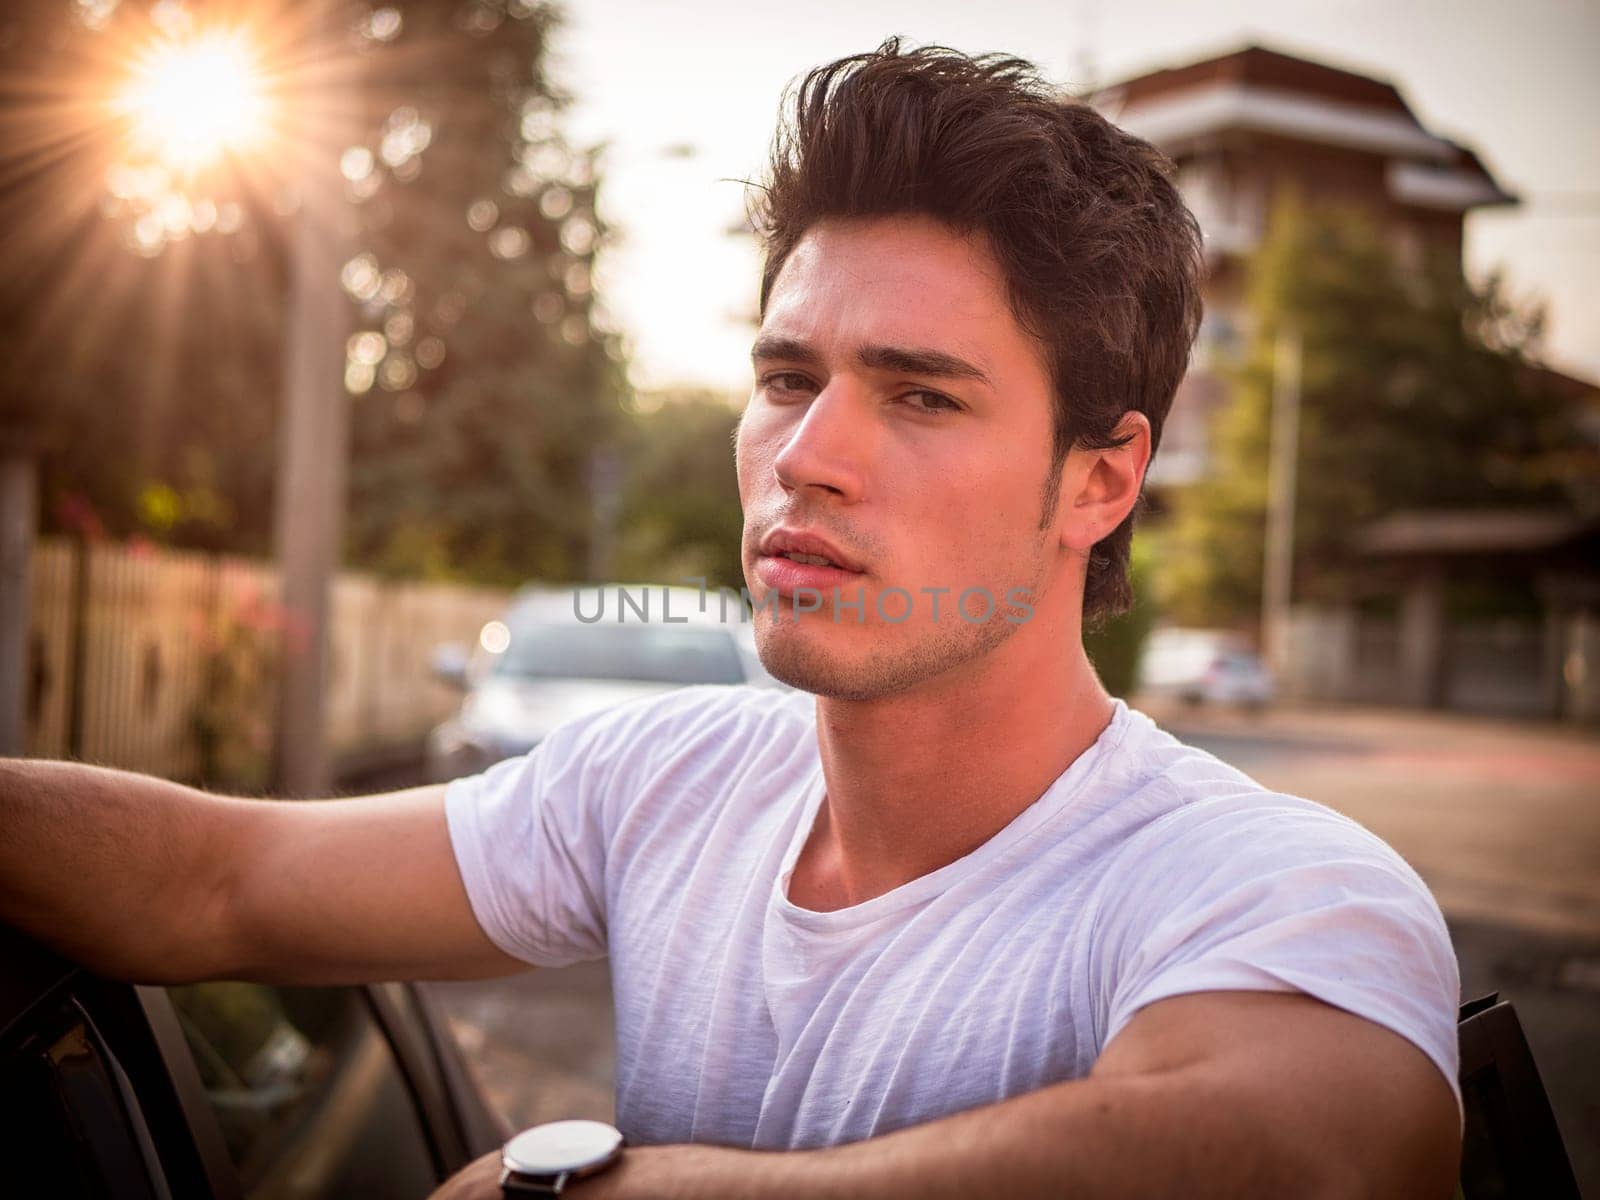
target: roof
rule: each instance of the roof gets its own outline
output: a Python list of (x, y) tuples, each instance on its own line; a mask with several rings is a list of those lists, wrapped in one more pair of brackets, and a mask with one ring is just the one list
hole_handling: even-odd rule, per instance
[(1387, 81), (1253, 45), (1227, 54), (1134, 77), (1098, 90), (1093, 102), (1120, 125), (1175, 156), (1223, 131), (1238, 130), (1367, 153), (1389, 160), (1389, 187), (1396, 199), (1412, 206), (1456, 211), (1515, 202), (1516, 198), (1500, 186), (1472, 149), (1425, 129), (1397, 89)]
[(1587, 534), (1600, 532), (1600, 520), (1552, 509), (1459, 509), (1451, 510), (1405, 510), (1374, 521), (1356, 533), (1352, 544), (1358, 551), (1377, 556), (1424, 554), (1534, 553), (1560, 548)]
[(1120, 91), (1126, 104), (1142, 103), (1174, 92), (1193, 90), (1210, 84), (1227, 83), (1293, 92), (1345, 104), (1388, 110), (1417, 121), (1397, 89), (1385, 80), (1337, 68), (1252, 44), (1222, 56), (1147, 73), (1103, 89)]

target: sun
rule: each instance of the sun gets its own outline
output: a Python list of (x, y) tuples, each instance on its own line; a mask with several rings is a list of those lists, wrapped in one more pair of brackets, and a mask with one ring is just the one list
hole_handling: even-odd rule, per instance
[(117, 97), (116, 108), (128, 121), (135, 146), (176, 172), (193, 172), (227, 153), (245, 149), (265, 136), (269, 106), (258, 61), (248, 40), (237, 32), (214, 31), (183, 40), (159, 42), (138, 60), (128, 84)]

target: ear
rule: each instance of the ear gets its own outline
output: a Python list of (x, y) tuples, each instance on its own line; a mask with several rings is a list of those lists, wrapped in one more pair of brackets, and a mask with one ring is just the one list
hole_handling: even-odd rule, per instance
[(1131, 410), (1122, 417), (1114, 431), (1115, 438), (1129, 437), (1125, 445), (1108, 449), (1073, 448), (1063, 469), (1057, 514), (1061, 546), (1085, 555), (1124, 520), (1137, 501), (1151, 453), (1151, 429), (1146, 415)]

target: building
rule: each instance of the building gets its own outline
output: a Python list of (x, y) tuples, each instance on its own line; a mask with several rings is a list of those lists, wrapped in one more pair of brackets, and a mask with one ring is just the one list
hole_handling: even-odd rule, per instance
[[(1506, 716), (1555, 717), (1579, 723), (1600, 723), (1600, 518), (1547, 509), (1429, 510), (1395, 512), (1357, 531), (1352, 549), (1365, 562), (1359, 585), (1346, 604), (1316, 607), (1299, 605), (1290, 612), (1288, 692), (1299, 697), (1401, 705)], [(1460, 600), (1474, 588), (1513, 581), (1524, 599), (1522, 611), (1463, 612)]]
[(1243, 293), (1246, 259), (1265, 237), (1276, 197), (1285, 192), (1366, 211), (1388, 232), (1401, 256), (1419, 260), (1426, 248), (1441, 248), (1460, 261), (1464, 216), (1475, 208), (1516, 203), (1471, 150), (1425, 129), (1392, 83), (1252, 45), (1233, 53), (1128, 79), (1096, 92), (1093, 103), (1118, 125), (1158, 146), (1176, 162), (1180, 187), (1203, 232), (1207, 261), (1206, 312), (1191, 371), (1173, 406), (1148, 482), (1153, 492), (1194, 482), (1208, 471), (1207, 425), (1226, 394), (1213, 370), (1219, 356), (1236, 346), (1244, 328)]
[[(1388, 236), (1401, 260), (1418, 264), (1432, 250), (1460, 264), (1465, 216), (1476, 209), (1517, 203), (1472, 150), (1425, 128), (1397, 89), (1386, 81), (1252, 45), (1225, 55), (1134, 77), (1097, 91), (1092, 102), (1115, 123), (1161, 148), (1177, 164), (1179, 185), (1202, 230), (1207, 264), (1206, 312), (1190, 371), (1178, 393), (1147, 481), (1158, 510), (1173, 493), (1206, 477), (1211, 467), (1208, 428), (1229, 395), (1217, 368), (1247, 334), (1246, 262), (1265, 238), (1281, 195), (1362, 211)], [(1583, 440), (1558, 470), (1568, 482), (1568, 507), (1540, 510), (1417, 511), (1394, 513), (1353, 534), (1350, 550), (1358, 571), (1344, 604), (1291, 607), (1274, 629), (1282, 691), (1291, 696), (1600, 722), (1600, 391), (1591, 384), (1530, 365), (1579, 414)], [(1487, 590), (1497, 597), (1488, 610), (1473, 604)]]

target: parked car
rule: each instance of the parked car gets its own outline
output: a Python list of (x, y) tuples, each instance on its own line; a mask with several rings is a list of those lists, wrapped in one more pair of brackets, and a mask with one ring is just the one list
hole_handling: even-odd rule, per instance
[(210, 1197), (244, 1200), (425, 1196), (450, 1174), (503, 1144), (508, 1132), (476, 1088), (442, 1019), (420, 988), (399, 982), (369, 987), (295, 988), (232, 982), (162, 988), (113, 983), (56, 956), (15, 931), (0, 926), (0, 1156), (0, 1194), (92, 1200)]
[(1227, 631), (1168, 627), (1152, 632), (1144, 650), (1139, 671), (1139, 691), (1145, 695), (1175, 697), (1189, 704), (1211, 703), (1260, 708), (1271, 702), (1275, 689), (1270, 670), (1241, 635)]
[(485, 626), (475, 647), (443, 646), (435, 650), (435, 674), (465, 691), (459, 711), (431, 732), (426, 745), (426, 769), (429, 780), (439, 782), (482, 771), (497, 761), (525, 753), (564, 720), (638, 697), (697, 684), (745, 684), (782, 688), (760, 665), (748, 612), (738, 596), (656, 585), (591, 585), (528, 588), (517, 594), (503, 617)]

